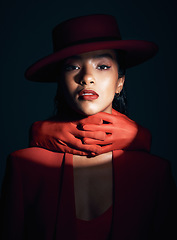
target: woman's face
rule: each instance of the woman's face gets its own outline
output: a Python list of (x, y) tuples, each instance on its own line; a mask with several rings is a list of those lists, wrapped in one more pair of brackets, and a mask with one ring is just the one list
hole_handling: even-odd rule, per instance
[(61, 83), (65, 98), (68, 104), (77, 112), (83, 115), (91, 115), (95, 114), (99, 112), (103, 112), (112, 113), (112, 102), (116, 93), (118, 93), (122, 90), (124, 82), (124, 77), (118, 79), (118, 65), (116, 59), (116, 55), (114, 50), (99, 50), (97, 51), (89, 52), (85, 53), (75, 56), (69, 58), (65, 60), (62, 70), (62, 81)]

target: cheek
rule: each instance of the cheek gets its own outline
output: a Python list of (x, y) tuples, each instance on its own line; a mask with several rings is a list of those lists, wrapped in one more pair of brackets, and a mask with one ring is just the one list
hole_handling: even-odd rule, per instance
[(113, 95), (114, 96), (116, 92), (118, 85), (118, 81), (115, 77), (115, 75), (113, 75), (113, 76), (106, 79), (104, 79), (106, 80), (102, 82), (100, 90), (101, 88), (103, 92), (105, 92), (106, 95), (111, 96)]
[(67, 78), (63, 78), (62, 85), (62, 89), (65, 94), (68, 95), (68, 94), (72, 96), (73, 94), (74, 96), (76, 88), (76, 84), (73, 80), (72, 82), (71, 76), (70, 79), (68, 76)]

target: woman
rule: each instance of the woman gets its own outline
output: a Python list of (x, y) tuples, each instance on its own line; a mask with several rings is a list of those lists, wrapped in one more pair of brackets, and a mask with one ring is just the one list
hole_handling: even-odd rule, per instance
[[(157, 51), (156, 45), (150, 42), (128, 40), (122, 41), (115, 19), (108, 15), (92, 15), (69, 20), (57, 26), (53, 32), (54, 46), (54, 53), (36, 63), (27, 70), (26, 77), (34, 81), (58, 81), (57, 100), (61, 101), (58, 105), (58, 113), (54, 120), (58, 121), (69, 132), (68, 125), (73, 130), (79, 128), (73, 135), (79, 139), (80, 145), (78, 150), (66, 145), (71, 141), (61, 141), (64, 147), (63, 153), (57, 152), (36, 147), (32, 147), (14, 152), (10, 155), (7, 168), (6, 183), (7, 189), (4, 194), (4, 198), (7, 204), (4, 208), (4, 239), (164, 239), (171, 239), (174, 235), (174, 223), (172, 219), (174, 212), (176, 193), (172, 180), (168, 162), (144, 151), (130, 151), (139, 149), (136, 142), (136, 134), (124, 134), (132, 130), (135, 123), (120, 113), (112, 109), (114, 96), (121, 94), (125, 80), (124, 69), (138, 64), (152, 57)], [(114, 129), (116, 129), (116, 121), (123, 126), (124, 131), (122, 144), (110, 140)], [(82, 139), (87, 142), (86, 147), (81, 143)], [(136, 145), (132, 145), (134, 136)], [(93, 130), (97, 131), (94, 136)]]

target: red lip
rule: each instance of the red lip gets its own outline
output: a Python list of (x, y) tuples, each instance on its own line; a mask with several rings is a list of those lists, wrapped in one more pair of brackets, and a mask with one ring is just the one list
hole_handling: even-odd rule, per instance
[(79, 94), (79, 98), (81, 98), (83, 100), (94, 100), (98, 98), (99, 97), (99, 93), (98, 95), (95, 91), (91, 90), (85, 90), (87, 89), (80, 91)]

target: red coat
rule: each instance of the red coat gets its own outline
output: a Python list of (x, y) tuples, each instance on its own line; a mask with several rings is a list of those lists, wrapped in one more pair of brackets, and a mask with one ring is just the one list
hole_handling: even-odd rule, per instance
[[(4, 185), (5, 189), (3, 197), (5, 201), (3, 208), (4, 239), (15, 240), (13, 239), (44, 240), (50, 240), (54, 239), (65, 240), (76, 239), (75, 226), (76, 222), (74, 198), (72, 154), (68, 154), (52, 152), (41, 148), (34, 147), (17, 151), (11, 154), (8, 160), (7, 171)], [(171, 175), (169, 165), (167, 161), (144, 152), (128, 151), (117, 150), (113, 152), (113, 168), (114, 188), (112, 227), (110, 239), (120, 240), (173, 239), (177, 239), (174, 235), (170, 237), (174, 227), (175, 223), (172, 218), (174, 213), (176, 191), (171, 179)]]

